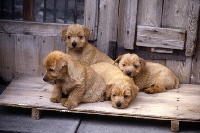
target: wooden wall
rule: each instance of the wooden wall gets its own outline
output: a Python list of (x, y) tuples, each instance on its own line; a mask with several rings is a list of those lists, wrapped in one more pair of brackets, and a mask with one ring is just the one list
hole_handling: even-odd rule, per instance
[[(109, 55), (109, 42), (112, 41), (117, 42), (118, 46), (130, 50), (134, 50), (137, 46), (136, 46), (138, 31), (138, 26), (149, 26), (159, 28), (168, 28), (185, 30), (186, 39), (184, 40), (185, 60), (168, 60), (164, 59), (160, 60), (147, 60), (160, 63), (171, 69), (180, 80), (181, 83), (185, 83), (200, 84), (200, 33), (199, 14), (200, 0), (120, 0), (87, 0), (85, 2), (84, 25), (93, 30), (93, 32), (90, 38), (99, 49)], [(61, 31), (69, 25), (63, 24), (52, 24), (44, 23), (22, 22), (0, 20), (0, 75), (5, 81), (10, 82), (18, 73), (22, 73), (34, 75), (44, 75), (44, 70), (42, 64), (43, 59), (50, 51), (57, 50), (65, 51), (65, 43), (61, 37)]]
[[(137, 26), (149, 26), (159, 28), (167, 28), (185, 30), (186, 32), (185, 34), (186, 38), (184, 44), (185, 55), (186, 59), (184, 61), (174, 60), (147, 60), (150, 61), (157, 62), (162, 64), (166, 66), (171, 69), (180, 80), (181, 83), (195, 83), (199, 84), (200, 80), (199, 63), (199, 50), (197, 50), (200, 46), (199, 40), (197, 44), (197, 35), (200, 35), (200, 33), (197, 34), (198, 25), (199, 19), (199, 13), (200, 1), (198, 0), (145, 0), (120, 0), (118, 8), (114, 7), (119, 3), (110, 3), (109, 7), (113, 7), (113, 9), (119, 10), (119, 14), (111, 14), (109, 18), (104, 15), (108, 10), (102, 6), (105, 3), (110, 1), (108, 0), (103, 2), (100, 1), (100, 12), (99, 14), (101, 19), (100, 22), (99, 29), (104, 29), (104, 32), (98, 30), (98, 35), (105, 36), (104, 38), (99, 37), (97, 40), (97, 47), (104, 52), (108, 54), (106, 49), (108, 49), (108, 45), (109, 41), (115, 41), (118, 43), (118, 47), (122, 47), (125, 49), (133, 50), (135, 47), (137, 39), (137, 33), (138, 31)], [(113, 30), (106, 30), (105, 27), (109, 28)], [(102, 20), (105, 25), (101, 24)], [(115, 19), (118, 18), (118, 21)]]
[(62, 29), (67, 27), (67, 25), (55, 24), (47, 24), (31, 23), (12, 21), (7, 21), (1, 20), (0, 25), (1, 25), (0, 32), (0, 68), (0, 74), (2, 77), (6, 82), (10, 82), (17, 74), (22, 73), (28, 74), (31, 75), (42, 75), (44, 74), (43, 61), (44, 57), (50, 52), (54, 50), (60, 50), (64, 52), (65, 52), (65, 43), (63, 39), (61, 37), (61, 33)]

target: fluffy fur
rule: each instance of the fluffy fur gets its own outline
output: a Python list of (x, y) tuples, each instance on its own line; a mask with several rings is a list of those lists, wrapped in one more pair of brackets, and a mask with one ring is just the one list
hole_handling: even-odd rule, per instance
[[(78, 106), (79, 103), (96, 102), (100, 101), (104, 101), (104, 96), (106, 89), (106, 85), (103, 79), (90, 67), (85, 65), (80, 62), (73, 59), (70, 55), (62, 53), (63, 52), (57, 51), (53, 51), (55, 52), (52, 52), (48, 55), (47, 56), (44, 61), (44, 66), (46, 70), (46, 73), (43, 79), (45, 82), (49, 82), (50, 84), (54, 85), (54, 87), (50, 101), (56, 103), (56, 102), (60, 102), (69, 109), (72, 109)], [(68, 98), (62, 98), (62, 94), (68, 95)]]
[(125, 54), (123, 55), (118, 57), (115, 61), (124, 74), (128, 75), (128, 76), (132, 77), (136, 85), (138, 86), (140, 90), (150, 94), (155, 93), (164, 92), (169, 89), (174, 89), (179, 87), (179, 80), (173, 73), (173, 72), (166, 67), (160, 64), (151, 62), (147, 62), (143, 59), (139, 57), (135, 54)]
[(106, 62), (102, 62), (100, 63), (99, 63), (91, 65), (91, 66), (105, 81), (107, 85), (106, 95), (106, 99), (109, 100), (110, 98), (112, 102), (112, 106), (116, 108), (126, 108), (136, 96), (138, 92), (139, 88), (135, 85), (133, 80), (127, 76), (123, 74), (123, 73), (117, 66), (110, 64)]
[(113, 64), (115, 62), (105, 54), (92, 45), (88, 43), (88, 39), (90, 34), (91, 34), (91, 30), (81, 25), (77, 24), (72, 24), (67, 28), (62, 31), (62, 36), (65, 40), (68, 51), (68, 54), (72, 56), (75, 60), (78, 60), (84, 63), (84, 64), (91, 65), (100, 62), (108, 62)]

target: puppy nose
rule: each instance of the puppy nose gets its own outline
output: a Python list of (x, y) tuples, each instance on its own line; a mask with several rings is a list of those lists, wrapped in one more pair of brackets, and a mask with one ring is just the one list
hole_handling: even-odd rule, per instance
[(116, 104), (117, 107), (121, 107), (121, 102), (119, 100)]
[(131, 75), (131, 72), (129, 71), (125, 73), (129, 76)]
[(72, 46), (75, 48), (77, 44), (76, 42), (72, 42)]
[(44, 76), (43, 80), (46, 82), (47, 82), (47, 80)]

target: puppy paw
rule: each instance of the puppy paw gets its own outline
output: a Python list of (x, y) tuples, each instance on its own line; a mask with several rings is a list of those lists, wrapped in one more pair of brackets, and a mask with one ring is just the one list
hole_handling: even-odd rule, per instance
[(99, 102), (104, 102), (105, 101), (105, 97), (103, 95), (99, 100)]
[(73, 109), (78, 106), (78, 103), (74, 102), (68, 100), (68, 101), (63, 104), (63, 106), (67, 107), (69, 109)]
[(155, 92), (153, 90), (149, 89), (145, 89), (144, 92), (148, 94), (154, 94)]
[(67, 98), (62, 98), (61, 101), (62, 105), (65, 106), (63, 105), (67, 102)]
[(60, 103), (61, 99), (62, 98), (54, 98), (56, 97), (52, 98), (54, 97), (50, 98), (50, 101), (54, 103)]

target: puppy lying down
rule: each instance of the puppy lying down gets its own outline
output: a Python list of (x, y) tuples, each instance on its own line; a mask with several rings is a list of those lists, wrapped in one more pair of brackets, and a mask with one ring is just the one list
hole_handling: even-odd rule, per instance
[(135, 85), (133, 80), (127, 76), (123, 74), (123, 72), (116, 66), (106, 62), (103, 62), (99, 63), (91, 65), (91, 66), (105, 81), (107, 85), (106, 95), (106, 99), (108, 100), (111, 99), (112, 105), (113, 107), (118, 108), (124, 108), (128, 107), (128, 106), (134, 98), (136, 98), (139, 88)]
[(140, 90), (150, 94), (155, 93), (164, 92), (169, 89), (174, 89), (179, 87), (179, 80), (173, 73), (173, 72), (166, 67), (160, 64), (151, 62), (147, 62), (143, 59), (139, 57), (135, 54), (128, 54), (130, 53), (119, 56), (115, 61), (116, 63), (125, 75), (132, 77), (135, 83), (139, 88)]
[[(70, 55), (62, 53), (63, 52), (58, 51), (54, 51), (47, 55), (44, 61), (44, 66), (46, 70), (45, 77), (44, 75), (43, 81), (48, 82), (54, 86), (54, 87), (50, 101), (55, 103), (60, 102), (69, 109), (72, 109), (78, 106), (78, 104), (82, 103), (93, 102), (104, 101), (104, 96), (106, 89), (106, 85), (104, 81), (93, 69), (88, 66), (85, 65), (80, 62), (73, 59)], [(69, 98), (62, 98), (62, 93), (69, 96), (67, 97)]]

